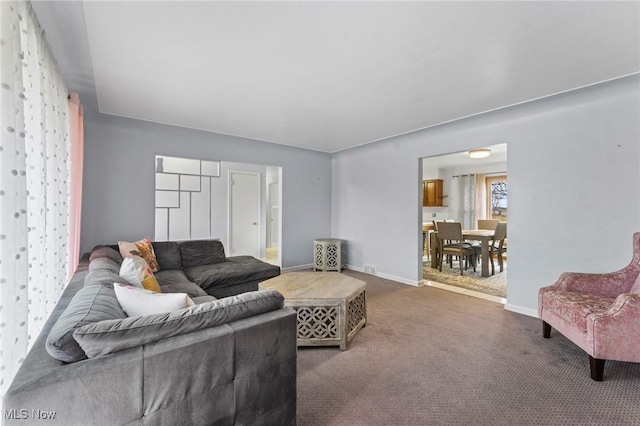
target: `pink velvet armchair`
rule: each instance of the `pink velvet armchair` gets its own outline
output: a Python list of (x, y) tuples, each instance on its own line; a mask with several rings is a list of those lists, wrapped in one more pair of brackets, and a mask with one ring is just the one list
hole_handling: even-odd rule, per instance
[(640, 232), (633, 234), (633, 257), (629, 265), (617, 272), (601, 274), (577, 273), (563, 273), (555, 284), (539, 289), (538, 313), (543, 325), (543, 337), (550, 338), (552, 327), (589, 354), (591, 378), (596, 381), (603, 381), (605, 360), (612, 360), (628, 362), (640, 362)]

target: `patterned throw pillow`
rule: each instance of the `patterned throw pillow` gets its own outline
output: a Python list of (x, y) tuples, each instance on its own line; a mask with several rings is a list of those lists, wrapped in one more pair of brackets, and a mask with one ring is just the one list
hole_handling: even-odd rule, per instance
[(118, 301), (122, 307), (123, 311), (130, 317), (143, 316), (170, 312), (190, 307), (195, 305), (193, 301), (184, 293), (158, 293), (137, 287), (123, 285), (118, 283), (114, 283), (114, 290)]
[(161, 290), (158, 282), (146, 261), (142, 257), (136, 256), (125, 258), (120, 268), (119, 275), (132, 285), (149, 290), (160, 293)]
[(118, 247), (123, 258), (138, 256), (142, 257), (148, 264), (153, 272), (158, 272), (159, 267), (152, 244), (149, 238), (144, 238), (136, 242), (118, 241)]

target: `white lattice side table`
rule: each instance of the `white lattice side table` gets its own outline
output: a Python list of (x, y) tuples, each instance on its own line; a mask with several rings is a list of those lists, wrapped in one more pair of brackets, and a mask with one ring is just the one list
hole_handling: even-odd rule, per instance
[(328, 238), (324, 238), (314, 240), (314, 270), (320, 270), (324, 272), (329, 271), (336, 271), (340, 272), (344, 268), (346, 256), (346, 247), (345, 240)]

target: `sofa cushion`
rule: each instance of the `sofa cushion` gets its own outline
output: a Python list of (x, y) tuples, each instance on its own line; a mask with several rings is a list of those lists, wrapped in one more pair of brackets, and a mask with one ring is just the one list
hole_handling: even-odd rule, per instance
[(548, 310), (554, 313), (558, 316), (573, 324), (582, 331), (586, 331), (586, 325), (587, 317), (591, 314), (605, 311), (614, 304), (615, 298), (608, 297), (576, 292), (558, 291), (549, 291), (544, 294), (543, 309)]
[(207, 296), (208, 295), (204, 290), (194, 283), (187, 281), (173, 284), (161, 285), (161, 293), (185, 293), (191, 298), (203, 296)]
[(110, 246), (102, 245), (98, 245), (92, 249), (89, 259), (91, 261), (98, 258), (106, 257), (111, 259), (119, 263), (121, 263), (123, 259), (119, 252)]
[(220, 263), (225, 261), (226, 259), (224, 248), (221, 242), (217, 240), (192, 240), (182, 242), (179, 244), (182, 260), (183, 268)]
[(184, 309), (167, 313), (146, 316), (102, 321), (98, 323), (88, 324), (76, 330), (74, 336), (82, 348), (89, 357), (95, 357), (160, 340), (173, 336), (219, 325), (282, 308), (284, 304), (284, 297), (276, 291), (257, 291), (197, 305)]
[(173, 241), (164, 241), (162, 242), (152, 242), (155, 254), (158, 264), (160, 270), (178, 270), (182, 269), (182, 260), (180, 250), (180, 243)]
[(146, 261), (142, 257), (136, 256), (125, 258), (119, 270), (119, 275), (126, 279), (130, 283), (135, 286), (140, 287), (157, 292), (161, 292), (160, 287), (158, 282)]
[(280, 275), (280, 267), (259, 260), (251, 256), (235, 256), (227, 258), (225, 262), (221, 263), (188, 267), (184, 270), (187, 277), (205, 290), (210, 287), (221, 287), (230, 286), (248, 281), (265, 280)]
[(156, 278), (161, 286), (170, 284), (185, 283), (190, 282), (189, 278), (185, 274), (182, 270), (161, 270), (155, 273)]
[(123, 258), (137, 256), (142, 257), (149, 265), (152, 271), (155, 272), (159, 269), (154, 250), (150, 240), (148, 238), (144, 238), (135, 242), (118, 241), (119, 251)]
[(201, 296), (193, 297), (192, 300), (196, 305), (213, 301), (218, 300), (216, 297), (209, 295), (205, 295)]
[(99, 269), (88, 272), (85, 278), (84, 286), (101, 285), (111, 287), (113, 286), (113, 283), (131, 284), (124, 278), (119, 275), (119, 274), (107, 269)]
[(193, 306), (194, 302), (184, 293), (167, 293), (165, 294), (134, 286), (123, 285), (115, 283), (114, 289), (117, 299), (125, 313), (129, 316), (143, 316), (169, 312)]
[(120, 269), (121, 261), (120, 263), (110, 258), (106, 257), (98, 257), (100, 258), (94, 258), (89, 264), (88, 269), (89, 271), (102, 270), (106, 270), (118, 274)]
[(119, 320), (128, 318), (118, 302), (112, 287), (96, 285), (81, 288), (74, 296), (67, 307), (50, 330), (46, 340), (46, 350), (53, 358), (69, 363), (88, 358), (73, 336), (73, 331), (77, 328), (88, 324), (106, 320)]

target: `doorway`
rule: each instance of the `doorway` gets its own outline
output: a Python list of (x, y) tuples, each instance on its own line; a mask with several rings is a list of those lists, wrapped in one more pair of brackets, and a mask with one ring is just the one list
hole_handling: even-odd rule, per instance
[(259, 237), (260, 223), (260, 175), (257, 173), (233, 171), (229, 171), (229, 250), (231, 256), (242, 255), (248, 255), (260, 258), (260, 241)]
[(265, 261), (280, 266), (280, 255), (281, 211), (280, 207), (281, 203), (281, 180), (280, 176), (281, 168), (277, 167), (267, 167), (266, 176), (267, 181), (266, 212), (267, 217), (266, 232), (266, 238)]
[(505, 268), (500, 272), (497, 260), (494, 255), (495, 274), (491, 273), (491, 263), (489, 263), (489, 276), (483, 276), (479, 261), (474, 274), (472, 266), (460, 276), (458, 266), (443, 265), (442, 272), (434, 269), (428, 252), (430, 231), (433, 227), (433, 222), (443, 220), (460, 222), (463, 229), (478, 229), (478, 219), (497, 219), (506, 223), (507, 215), (507, 150), (506, 143), (487, 147), (491, 150), (491, 156), (480, 159), (469, 158), (468, 151), (421, 159), (422, 181), (439, 181), (442, 186), (440, 192), (445, 202), (436, 204), (420, 202), (422, 225), (420, 232), (420, 241), (424, 241), (422, 256), (423, 283), (453, 291), (506, 304), (506, 253), (503, 257)]

